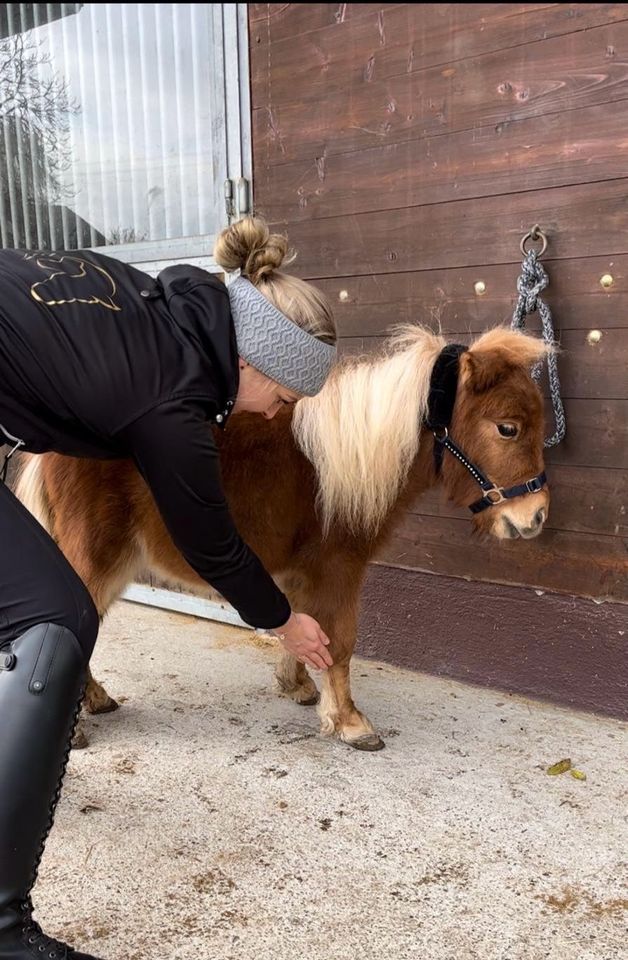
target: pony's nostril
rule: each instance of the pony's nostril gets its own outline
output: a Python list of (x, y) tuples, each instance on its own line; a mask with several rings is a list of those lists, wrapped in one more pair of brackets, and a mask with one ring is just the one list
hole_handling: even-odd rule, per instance
[(534, 520), (534, 526), (538, 527), (544, 523), (545, 519), (545, 512), (544, 508), (540, 508), (535, 515)]
[(504, 519), (507, 533), (510, 539), (517, 539), (520, 535), (520, 531), (510, 519), (507, 515), (504, 515)]

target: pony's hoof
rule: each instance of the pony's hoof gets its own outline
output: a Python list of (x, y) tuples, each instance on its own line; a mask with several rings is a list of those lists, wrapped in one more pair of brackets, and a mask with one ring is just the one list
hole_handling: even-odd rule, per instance
[(305, 700), (297, 700), (296, 703), (301, 706), (305, 707), (317, 705), (320, 699), (320, 695), (318, 693)]
[(94, 701), (86, 700), (84, 705), (87, 712), (92, 715), (96, 715), (109, 713), (119, 709), (119, 704), (112, 698), (107, 695), (106, 699), (101, 699)]
[(385, 747), (385, 743), (377, 734), (373, 733), (374, 734), (366, 734), (356, 739), (346, 741), (351, 747), (357, 750), (371, 752), (379, 751)]
[(72, 739), (71, 745), (72, 749), (77, 750), (85, 749), (89, 744), (88, 738), (81, 727), (79, 726), (76, 730)]

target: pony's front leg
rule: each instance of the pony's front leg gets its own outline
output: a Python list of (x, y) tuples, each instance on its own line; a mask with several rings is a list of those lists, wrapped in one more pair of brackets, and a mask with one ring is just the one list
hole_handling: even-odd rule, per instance
[(336, 735), (342, 740), (357, 750), (374, 751), (384, 748), (385, 743), (378, 735), (368, 718), (356, 708), (351, 695), (350, 680), (350, 663), (357, 638), (357, 602), (339, 611), (327, 624), (324, 619), (320, 622), (329, 635), (331, 642), (329, 649), (334, 662), (333, 666), (323, 672), (321, 699), (318, 711), (321, 721), (321, 732), (326, 735)]
[[(301, 663), (291, 654), (282, 649), (280, 658), (275, 671), (275, 691), (281, 696), (292, 700), (302, 706), (309, 706), (317, 704), (319, 700), (318, 688), (306, 670), (305, 665)], [(296, 569), (280, 577), (279, 584), (287, 595), (293, 610), (310, 612), (313, 606), (312, 593), (312, 585), (306, 575)]]
[(303, 706), (309, 706), (317, 704), (319, 700), (318, 688), (306, 670), (305, 665), (297, 661), (295, 657), (287, 652), (283, 652), (275, 672), (276, 688), (279, 694), (288, 698)]
[(367, 751), (376, 751), (382, 749), (385, 745), (366, 716), (358, 710), (352, 699), (350, 687), (350, 664), (348, 660), (337, 662), (323, 674), (321, 700), (318, 710), (321, 721), (321, 733), (328, 735), (336, 735), (346, 743), (356, 749)]

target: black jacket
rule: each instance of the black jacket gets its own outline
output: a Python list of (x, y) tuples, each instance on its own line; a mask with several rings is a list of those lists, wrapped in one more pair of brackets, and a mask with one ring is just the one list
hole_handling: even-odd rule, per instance
[(235, 529), (222, 489), (219, 459), (208, 421), (225, 427), (236, 399), (239, 372), (237, 347), (226, 287), (217, 278), (194, 266), (182, 265), (165, 269), (156, 280), (130, 266), (92, 251), (41, 253), (0, 250), (0, 423), (6, 432), (23, 441), (23, 449), (34, 452), (56, 451), (71, 456), (97, 458), (133, 458), (149, 486), (172, 539), (192, 568), (236, 608), (244, 620), (257, 627), (277, 628), (291, 616), (288, 601)]

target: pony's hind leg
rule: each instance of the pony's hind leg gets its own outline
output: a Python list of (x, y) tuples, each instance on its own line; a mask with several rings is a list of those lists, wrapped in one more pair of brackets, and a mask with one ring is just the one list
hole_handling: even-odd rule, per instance
[(88, 668), (85, 696), (83, 702), (83, 708), (90, 714), (94, 715), (108, 713), (118, 709), (119, 705), (107, 692), (103, 686), (94, 678), (90, 668)]
[[(97, 558), (92, 558), (88, 567), (83, 567), (84, 573), (83, 578), (93, 598), (101, 620), (109, 608), (138, 573), (141, 566), (141, 551), (132, 541), (130, 545), (126, 543), (115, 558), (108, 557), (106, 563), (99, 564)], [(89, 667), (83, 707), (86, 712), (93, 715), (108, 713), (118, 709), (118, 704), (94, 677)]]
[[(67, 497), (66, 491), (49, 490), (49, 495), (56, 495), (53, 500), (53, 533), (60, 548), (85, 584), (93, 599), (101, 620), (129, 583), (138, 575), (143, 565), (143, 550), (137, 537), (133, 522), (132, 497), (125, 498), (123, 485), (113, 483), (106, 485), (109, 492), (106, 498), (101, 497), (104, 484), (96, 484), (97, 467), (86, 461), (83, 465), (83, 486), (79, 483), (66, 485), (75, 491), (74, 501)], [(84, 712), (95, 715), (112, 712), (119, 706), (88, 669), (86, 689), (83, 704)], [(74, 739), (74, 746), (85, 746), (87, 741), (81, 720)], [(77, 504), (76, 491), (82, 492), (82, 498)]]
[[(119, 543), (117, 554), (112, 553), (105, 558), (92, 555), (88, 564), (82, 564), (84, 580), (93, 598), (101, 620), (129, 583), (137, 576), (142, 564), (142, 551), (133, 539), (128, 543)], [(83, 703), (84, 710), (88, 713), (94, 715), (112, 712), (118, 708), (118, 704), (96, 679), (88, 667), (86, 691)]]
[[(118, 709), (119, 705), (106, 691), (102, 685), (93, 677), (90, 667), (88, 667), (84, 699), (82, 703), (83, 710), (90, 714), (108, 713)], [(85, 749), (89, 744), (89, 740), (85, 732), (83, 720), (79, 718), (72, 740), (72, 749)]]
[[(101, 620), (109, 607), (137, 572), (140, 565), (141, 551), (134, 533), (132, 507), (137, 500), (135, 473), (127, 464), (73, 460), (56, 454), (26, 457), (16, 488), (16, 495), (51, 535), (86, 586), (95, 603)], [(88, 670), (86, 690), (83, 706), (87, 712), (94, 714), (110, 712), (118, 706)], [(74, 746), (86, 746), (87, 739), (79, 724), (74, 739)]]

